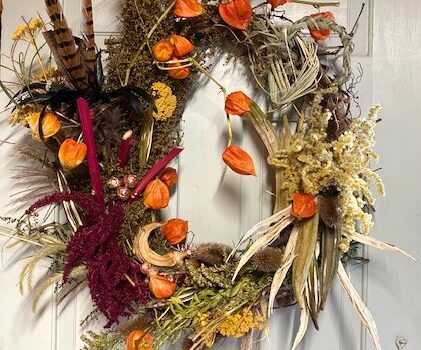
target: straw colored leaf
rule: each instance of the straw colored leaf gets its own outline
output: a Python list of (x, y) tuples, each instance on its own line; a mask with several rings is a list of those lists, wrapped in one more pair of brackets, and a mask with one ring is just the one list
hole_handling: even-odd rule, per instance
[(299, 345), (303, 339), (306, 333), (308, 326), (309, 317), (309, 313), (306, 307), (305, 306), (302, 310), (301, 308), (300, 324), (299, 329), (296, 335), (293, 346), (291, 350), (296, 350)]
[(290, 268), (296, 256), (294, 253), (299, 234), (298, 226), (296, 224), (293, 228), (286, 246), (282, 264), (278, 270), (274, 275), (271, 287), (269, 300), (268, 311), (269, 317), (273, 310), (275, 299), (278, 292), (281, 287)]
[(287, 217), (278, 222), (273, 226), (260, 238), (253, 243), (250, 247), (241, 257), (233, 277), (231, 281), (235, 281), (236, 278), (242, 267), (252, 258), (255, 253), (264, 248), (270, 245), (273, 241), (277, 239), (279, 235), (282, 231), (284, 229), (295, 220), (291, 217)]
[(328, 295), (336, 275), (341, 253), (339, 249), (339, 245), (341, 236), (339, 228), (328, 228), (324, 223), (319, 223), (319, 231), (321, 239), (321, 310), (323, 310), (327, 300)]
[(282, 220), (290, 215), (291, 210), (291, 206), (290, 206), (278, 212), (266, 219), (260, 222), (255, 225), (241, 238), (239, 242), (229, 255), (228, 260), (230, 260), (244, 243), (251, 239), (256, 235), (266, 233), (273, 224)]
[(305, 284), (307, 280), (311, 265), (315, 252), (317, 242), (318, 230), (319, 215), (317, 214), (309, 219), (298, 223), (299, 234), (299, 238), (295, 248), (295, 253), (296, 257), (293, 263), (292, 270), (292, 282), (296, 299), (301, 308), (304, 308), (305, 303), (304, 296), (303, 298)]
[(349, 297), (354, 307), (360, 316), (362, 322), (367, 328), (369, 332), (373, 339), (376, 350), (381, 350), (380, 341), (375, 321), (367, 307), (355, 289), (352, 285), (350, 280), (344, 268), (343, 264), (339, 261), (338, 272), (338, 277), (340, 281), (343, 288)]
[(406, 252), (399, 248), (390, 244), (385, 243), (381, 241), (375, 239), (369, 236), (364, 235), (356, 233), (346, 232), (341, 233), (346, 237), (355, 241), (366, 245), (377, 249), (390, 252), (394, 252), (402, 254), (410, 258), (415, 261), (417, 260), (412, 256)]

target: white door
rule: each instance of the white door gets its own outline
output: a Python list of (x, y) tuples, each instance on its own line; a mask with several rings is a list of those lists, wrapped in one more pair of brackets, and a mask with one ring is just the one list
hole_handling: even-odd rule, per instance
[[(421, 33), (421, 4), (415, 0), (398, 1), (392, 0), (342, 0), (340, 8), (334, 9), (338, 22), (352, 27), (363, 2), (367, 4), (357, 30), (354, 63), (356, 69), (360, 65), (364, 73), (359, 89), (361, 108), (366, 112), (371, 104), (379, 102), (383, 105), (382, 120), (377, 132), (378, 150), (381, 156), (380, 165), (387, 190), (387, 197), (378, 201), (374, 236), (397, 245), (421, 259), (420, 217), (421, 211), (421, 188), (418, 177), (421, 171), (419, 156), (421, 149), (421, 120), (419, 113), (421, 50), (418, 44)], [(256, 159), (257, 178), (241, 178), (225, 170), (220, 161), (221, 147), (225, 129), (221, 98), (215, 86), (208, 84), (196, 93), (186, 110), (183, 123), (185, 150), (178, 162), (181, 178), (173, 205), (167, 214), (189, 219), (196, 241), (214, 240), (227, 243), (235, 242), (252, 225), (270, 214), (270, 188), (265, 171), (264, 153), (251, 128), (237, 119), (234, 126), (242, 138), (236, 142), (243, 144)], [(23, 258), (32, 253), (12, 250), (3, 250), (0, 280), (0, 350), (16, 349), (74, 350), (81, 348), (79, 321), (89, 313), (92, 304), (88, 292), (80, 293), (65, 304), (57, 306), (54, 302), (52, 290), (50, 300), (45, 300), (39, 313), (33, 315), (29, 296), (21, 297), (16, 286)], [(370, 263), (364, 267), (358, 266), (349, 269), (352, 281), (367, 302), (376, 320), (384, 350), (400, 349), (395, 343), (397, 337), (404, 337), (409, 342), (403, 349), (416, 350), (421, 348), (421, 304), (418, 300), (421, 287), (421, 271), (418, 265), (401, 257), (369, 250)], [(319, 332), (310, 329), (300, 350), (359, 350), (374, 349), (346, 297), (336, 285), (321, 319)], [(288, 350), (298, 325), (299, 312), (293, 307), (278, 311), (272, 319), (269, 334), (261, 334), (255, 349)], [(39, 12), (44, 15), (44, 0), (4, 0), (3, 27), (3, 52), (7, 53), (10, 47), (10, 36), (23, 15), (27, 20)], [(0, 148), (1, 171), (0, 184), (0, 216), (20, 215), (22, 209), (6, 206), (10, 201), (10, 196), (20, 190), (11, 186), (11, 177), (16, 174), (13, 169), (18, 163), (11, 144), (2, 144)], [(94, 12), (98, 45), (116, 29), (119, 0), (94, 0)], [(249, 89), (247, 82), (225, 74), (222, 66), (218, 65), (213, 73), (230, 90)], [(70, 25), (77, 31), (79, 27), (79, 0), (63, 0)], [(23, 135), (11, 135), (5, 114), (1, 121), (0, 139), (15, 143)], [(296, 17), (307, 14), (312, 8), (289, 4), (289, 15)], [(226, 342), (224, 349), (239, 348), (234, 342)], [(1, 78), (6, 79), (10, 74), (3, 69)]]

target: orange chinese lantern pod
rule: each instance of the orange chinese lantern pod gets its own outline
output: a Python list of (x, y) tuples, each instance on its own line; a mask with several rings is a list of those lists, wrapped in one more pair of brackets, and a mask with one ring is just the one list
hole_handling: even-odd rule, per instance
[(249, 97), (242, 92), (240, 91), (239, 91), (229, 94), (225, 102), (225, 111), (230, 114), (234, 115), (243, 116), (251, 110), (250, 108), (252, 101)]
[(268, 0), (268, 2), (272, 7), (274, 9), (278, 7), (287, 3), (291, 2), (291, 0)]
[(170, 219), (162, 228), (162, 232), (164, 236), (171, 245), (179, 244), (180, 243), (186, 239), (188, 231), (188, 221), (187, 221), (180, 219)]
[(158, 299), (167, 299), (171, 297), (175, 292), (177, 286), (175, 282), (172, 281), (167, 277), (159, 275), (150, 275), (149, 286), (149, 288), (154, 297)]
[[(174, 56), (171, 60), (176, 62), (172, 63), (171, 63), (169, 67), (173, 69), (168, 70), (168, 76), (172, 78), (178, 80), (182, 80), (188, 78), (190, 75), (190, 68), (188, 67), (182, 67), (183, 66), (181, 62), (175, 57)], [(181, 68), (178, 68), (176, 67), (180, 67)]]
[(152, 53), (156, 61), (162, 62), (166, 62), (170, 60), (173, 56), (175, 49), (174, 45), (168, 40), (164, 39), (163, 39), (154, 44), (152, 48)]
[(313, 216), (317, 213), (318, 208), (316, 203), (315, 196), (308, 193), (298, 192), (293, 195), (292, 211), (292, 215), (298, 219), (302, 219), (309, 218)]
[(155, 210), (164, 208), (168, 206), (170, 198), (170, 194), (167, 186), (159, 179), (155, 179), (150, 182), (147, 186), (144, 193), (144, 204), (146, 208), (156, 209)]
[(86, 156), (87, 152), (87, 147), (85, 143), (81, 142), (77, 142), (72, 139), (66, 139), (61, 145), (58, 154), (59, 161), (62, 167), (66, 170), (70, 170), (74, 169), (80, 165), (84, 160)]
[[(42, 129), (43, 139), (47, 139), (53, 136), (60, 130), (61, 126), (61, 122), (55, 114), (50, 112), (46, 112), (43, 117), (42, 124)], [(41, 116), (41, 112), (33, 112), (27, 117), (25, 119), (31, 131), (32, 135), (35, 139), (40, 140), (39, 129), (39, 121)]]
[(241, 30), (245, 30), (247, 29), (253, 14), (251, 5), (249, 0), (230, 0), (226, 2), (219, 5), (219, 13), (224, 22), (233, 27)]
[(176, 0), (175, 3), (174, 14), (179, 17), (186, 18), (190, 18), (198, 16), (204, 13), (204, 7), (196, 0)]
[(254, 164), (253, 160), (248, 153), (241, 148), (237, 146), (230, 146), (225, 149), (222, 157), (224, 162), (235, 172), (242, 175), (256, 175)]
[(128, 335), (126, 343), (127, 347), (127, 350), (154, 350), (152, 344), (153, 346), (153, 336), (150, 334), (142, 330), (134, 330)]
[(180, 58), (189, 54), (193, 51), (194, 47), (194, 45), (186, 38), (180, 35), (176, 35), (175, 34), (171, 35), (170, 40), (171, 43), (174, 47), (174, 55), (179, 58)]
[[(315, 41), (321, 41), (325, 40), (330, 37), (331, 33), (331, 29), (318, 29), (314, 27), (309, 27), (310, 33), (312, 37), (313, 37)], [(324, 12), (313, 14), (310, 16), (314, 18), (319, 17), (324, 17), (329, 20), (333, 22), (335, 21), (335, 17), (334, 16), (331, 12), (327, 11), (328, 12)]]
[(159, 177), (160, 180), (170, 189), (177, 183), (178, 179), (177, 173), (175, 169), (169, 167), (165, 169), (164, 170)]

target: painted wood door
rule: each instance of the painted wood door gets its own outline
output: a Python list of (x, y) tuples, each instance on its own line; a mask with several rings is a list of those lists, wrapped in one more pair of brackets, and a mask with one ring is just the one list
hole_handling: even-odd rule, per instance
[[(420, 236), (421, 190), (417, 177), (421, 170), (416, 158), (421, 150), (421, 138), (417, 137), (421, 127), (421, 120), (418, 116), (418, 105), (420, 86), (419, 72), (421, 48), (415, 44), (421, 33), (421, 4), (415, 0), (408, 0), (398, 3), (393, 0), (342, 0), (340, 8), (333, 9), (339, 22), (351, 29), (364, 1), (366, 6), (357, 31), (354, 67), (362, 70), (364, 74), (358, 89), (363, 114), (374, 101), (383, 103), (383, 121), (378, 130), (378, 150), (382, 157), (379, 166), (389, 191), (388, 196), (378, 202), (377, 224), (373, 235), (386, 241), (395, 243), (421, 259), (421, 240)], [(231, 244), (256, 222), (269, 215), (271, 208), (271, 186), (266, 169), (263, 149), (247, 122), (233, 119), (238, 142), (243, 145), (254, 157), (258, 174), (257, 178), (242, 178), (226, 170), (219, 157), (226, 137), (222, 98), (217, 88), (204, 80), (201, 88), (193, 97), (186, 109), (183, 122), (185, 150), (176, 164), (180, 172), (180, 183), (167, 215), (188, 218), (197, 242), (213, 240)], [(89, 313), (92, 303), (87, 290), (74, 296), (65, 304), (56, 305), (52, 291), (38, 314), (32, 314), (29, 297), (21, 298), (16, 285), (23, 258), (31, 252), (3, 250), (0, 278), (0, 350), (27, 349), (75, 350), (81, 348), (79, 321)], [(389, 350), (398, 349), (394, 338), (401, 336), (409, 340), (405, 350), (421, 349), (421, 303), (417, 302), (421, 284), (421, 272), (418, 266), (400, 257), (370, 251), (363, 254), (371, 259), (369, 265), (350, 267), (348, 271), (354, 284), (367, 302), (376, 319), (384, 349)], [(345, 295), (335, 286), (325, 311), (321, 317), (320, 332), (310, 329), (300, 350), (361, 350), (372, 349), (371, 343)], [(5, 114), (1, 120), (0, 139), (9, 142), (1, 144), (0, 215), (20, 215), (22, 208), (8, 205), (13, 194), (25, 188), (11, 185), (11, 179), (20, 163), (14, 156), (13, 143), (22, 139), (23, 133), (11, 135)], [(277, 311), (266, 334), (260, 334), (256, 340), (255, 349), (288, 350), (298, 325), (299, 311), (293, 307)], [(38, 10), (43, 15), (44, 0), (4, 0), (3, 52), (7, 53), (10, 48), (10, 36), (22, 16), (29, 20)], [(112, 0), (94, 0), (94, 9), (98, 45), (117, 29), (119, 2)], [(230, 90), (242, 89), (251, 92), (247, 81), (238, 79), (243, 68), (237, 67), (236, 75), (224, 73), (228, 68), (219, 63), (214, 70), (215, 76)], [(72, 28), (79, 28), (79, 0), (63, 0), (65, 10)], [(288, 14), (297, 18), (312, 9), (298, 5), (289, 5)], [(239, 344), (228, 340), (221, 349), (237, 349)], [(6, 80), (11, 75), (3, 68), (1, 77)], [(2, 107), (6, 100), (2, 98)]]

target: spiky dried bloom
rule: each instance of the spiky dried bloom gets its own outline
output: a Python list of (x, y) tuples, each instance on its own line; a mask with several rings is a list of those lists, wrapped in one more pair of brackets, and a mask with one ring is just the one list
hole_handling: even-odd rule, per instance
[(317, 200), (319, 214), (321, 219), (328, 227), (332, 228), (336, 226), (339, 222), (341, 216), (339, 206), (339, 200), (338, 196), (327, 196), (321, 195), (323, 196), (318, 196), (318, 202)]
[(361, 226), (361, 232), (367, 235), (373, 225), (372, 216), (362, 210), (366, 204), (372, 205), (374, 201), (370, 188), (370, 183), (374, 183), (379, 194), (384, 195), (384, 187), (379, 175), (370, 169), (370, 162), (378, 157), (374, 150), (374, 140), (376, 120), (380, 107), (376, 106), (371, 109), (367, 118), (357, 118), (353, 119), (347, 130), (335, 140), (328, 142), (326, 132), (331, 115), (330, 111), (323, 108), (321, 104), (325, 96), (337, 92), (337, 87), (317, 91), (311, 106), (312, 111), (303, 130), (292, 136), (290, 150), (280, 152), (273, 157), (269, 159), (269, 163), (283, 170), (285, 178), (284, 187), (289, 193), (290, 197), (299, 190), (316, 195), (324, 191), (333, 183), (339, 190), (339, 205), (342, 215), (341, 219), (345, 229), (351, 232), (355, 232), (357, 221)]
[(232, 248), (227, 245), (216, 243), (205, 243), (197, 246), (195, 250), (192, 255), (192, 258), (198, 261), (207, 265), (220, 265), (224, 264)]
[(277, 271), (281, 265), (284, 253), (283, 249), (274, 248), (268, 247), (260, 251), (255, 254), (250, 261), (257, 271), (269, 273)]

